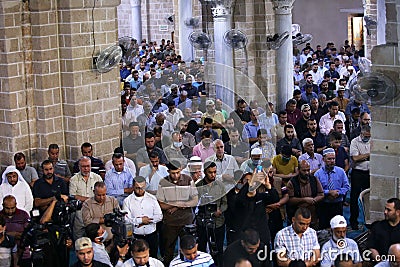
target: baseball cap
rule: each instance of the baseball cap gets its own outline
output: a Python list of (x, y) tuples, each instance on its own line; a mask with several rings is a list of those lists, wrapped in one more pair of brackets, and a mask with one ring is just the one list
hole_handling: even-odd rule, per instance
[(215, 102), (212, 100), (207, 100), (206, 103), (207, 107), (209, 105), (215, 105)]
[(327, 148), (323, 150), (323, 156), (324, 156), (328, 154), (335, 154), (335, 150), (332, 148)]
[(75, 241), (75, 250), (78, 251), (84, 249), (91, 248), (93, 247), (92, 244), (91, 240), (87, 237), (81, 237)]
[(347, 223), (345, 218), (341, 215), (337, 215), (333, 217), (330, 221), (330, 225), (332, 229), (342, 227), (347, 227)]
[(310, 108), (310, 105), (308, 104), (303, 104), (301, 107), (301, 111), (302, 111), (307, 108), (311, 109)]
[(253, 148), (251, 151), (251, 155), (262, 155), (262, 150), (261, 149), (257, 147), (258, 148)]

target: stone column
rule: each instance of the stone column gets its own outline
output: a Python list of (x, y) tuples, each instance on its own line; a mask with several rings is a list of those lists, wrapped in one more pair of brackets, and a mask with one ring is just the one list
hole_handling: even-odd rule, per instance
[(132, 19), (131, 20), (131, 25), (132, 37), (136, 39), (139, 45), (141, 43), (142, 37), (142, 26), (141, 7), (141, 0), (130, 0), (131, 12)]
[(217, 3), (212, 6), (212, 12), (214, 20), (214, 35), (215, 57), (216, 93), (216, 97), (222, 99), (223, 103), (233, 108), (234, 108), (234, 91), (235, 93), (234, 82), (233, 57), (233, 50), (226, 45), (223, 39), (225, 32), (231, 29), (231, 7), (234, 1), (216, 1)]
[[(287, 100), (292, 97), (293, 87), (294, 89), (293, 74), (293, 58), (292, 53), (293, 49), (293, 45), (290, 39), (284, 42), (284, 43), (276, 53), (277, 71), (277, 104), (279, 108), (284, 108)], [(275, 32), (280, 34), (286, 31), (291, 32), (292, 18), (292, 11), (294, 0), (273, 0), (273, 7), (275, 11)]]
[(193, 28), (185, 25), (185, 20), (190, 19), (192, 16), (192, 1), (182, 0), (178, 0), (179, 12), (179, 48), (181, 56), (184, 61), (189, 62), (194, 58), (193, 52), (193, 48), (188, 39), (188, 37), (193, 30)]

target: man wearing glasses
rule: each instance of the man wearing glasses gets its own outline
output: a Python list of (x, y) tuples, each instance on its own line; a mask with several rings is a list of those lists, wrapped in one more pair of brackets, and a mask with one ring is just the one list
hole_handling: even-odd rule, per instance
[(133, 193), (126, 198), (123, 203), (123, 210), (128, 212), (126, 216), (128, 222), (133, 223), (134, 237), (138, 239), (145, 239), (149, 244), (150, 252), (150, 256), (157, 259), (158, 245), (158, 237), (156, 229), (156, 224), (162, 220), (163, 215), (159, 204), (156, 197), (145, 191), (146, 185), (145, 177), (137, 176), (133, 187)]

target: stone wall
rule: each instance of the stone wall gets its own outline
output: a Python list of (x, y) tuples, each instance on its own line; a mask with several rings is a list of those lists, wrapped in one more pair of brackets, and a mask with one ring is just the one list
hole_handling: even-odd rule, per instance
[(130, 10), (131, 9), (130, 0), (121, 0), (121, 4), (119, 5), (117, 9), (118, 19), (118, 36), (121, 37), (127, 36), (131, 36), (131, 27), (130, 29), (132, 17)]
[[(370, 215), (371, 220), (383, 219), (384, 206), (387, 199), (393, 197), (399, 197), (400, 187), (399, 179), (400, 167), (400, 140), (399, 136), (400, 128), (400, 101), (398, 96), (397, 99), (392, 99), (385, 105), (372, 107), (372, 133), (373, 141), (371, 151), (371, 174)], [(387, 44), (374, 47), (371, 52), (373, 67), (373, 71), (381, 72), (392, 79), (399, 88), (400, 82), (399, 76), (400, 70), (399, 50), (400, 14), (400, 2), (396, 1), (386, 0), (386, 17), (387, 21), (386, 32), (386, 38)]]
[(22, 150), (28, 157), (28, 162), (35, 164), (46, 158), (46, 151), (49, 143), (58, 143), (61, 148), (60, 157), (74, 162), (80, 155), (79, 146), (84, 142), (92, 142), (96, 156), (109, 156), (115, 147), (119, 145), (119, 132), (114, 130), (120, 126), (118, 68), (104, 74), (100, 74), (92, 69), (92, 57), (108, 46), (117, 43), (117, 29), (116, 6), (120, 4), (120, 0), (98, 0), (76, 1), (70, 0), (32, 1), (26, 2), (9, 0), (0, 2), (0, 48), (2, 46), (0, 68), (0, 95), (0, 158), (2, 166), (11, 164), (13, 154)]

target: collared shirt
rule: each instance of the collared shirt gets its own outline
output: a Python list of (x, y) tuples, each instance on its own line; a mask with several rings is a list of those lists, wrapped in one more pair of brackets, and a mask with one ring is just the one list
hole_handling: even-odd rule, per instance
[[(133, 161), (130, 159), (126, 157), (124, 159), (124, 166), (125, 168), (129, 168), (131, 170), (132, 174), (136, 174), (136, 167)], [(112, 159), (108, 160), (105, 165), (105, 170), (108, 171), (112, 169), (113, 168)]]
[(167, 167), (160, 165), (159, 164), (158, 168), (151, 178), (150, 179), (150, 175), (152, 172), (152, 166), (153, 165), (149, 164), (148, 165), (141, 167), (139, 171), (139, 176), (145, 177), (146, 181), (146, 190), (149, 191), (157, 191), (158, 189), (159, 184), (160, 180), (169, 175)]
[(318, 154), (319, 153), (314, 153), (314, 156), (312, 157), (307, 153), (305, 153), (301, 155), (298, 160), (300, 162), (303, 160), (307, 161), (310, 165), (310, 170), (313, 171), (325, 166), (325, 162), (324, 164), (322, 155)]
[(262, 154), (261, 158), (262, 160), (266, 159), (271, 160), (276, 154), (275, 146), (271, 143), (267, 141), (262, 147), (259, 143), (259, 142), (254, 143), (251, 147), (251, 149), (255, 148), (259, 148), (262, 150)]
[(193, 149), (193, 156), (199, 156), (202, 160), (203, 164), (204, 163), (206, 159), (214, 154), (215, 153), (214, 151), (213, 144), (212, 142), (208, 148), (204, 147), (204, 145), (200, 141)]
[(38, 174), (35, 168), (26, 165), (26, 166), (23, 170), (19, 170), (21, 174), (25, 180), (28, 184), (38, 179)]
[(184, 132), (183, 135), (181, 132), (182, 138), (182, 143), (186, 146), (192, 148), (196, 145), (195, 139), (193, 134), (192, 136), (192, 134), (188, 132)]
[[(123, 203), (123, 210), (128, 212), (126, 216), (127, 221), (133, 224), (134, 233), (138, 235), (148, 235), (156, 231), (156, 224), (161, 221), (163, 217), (161, 209), (156, 197), (152, 195), (147, 192), (146, 191), (143, 197), (138, 197), (133, 193), (126, 198)], [(142, 217), (146, 216), (153, 219), (152, 222), (146, 225), (142, 225)]]
[(103, 218), (105, 214), (112, 213), (114, 208), (118, 208), (119, 210), (119, 205), (117, 199), (113, 197), (109, 196), (106, 196), (105, 202), (102, 204), (97, 202), (94, 198), (94, 197), (88, 199), (83, 203), (82, 208), (82, 216), (85, 227), (86, 226), (91, 223), (99, 223), (101, 217), (102, 218)]
[(133, 186), (134, 180), (133, 175), (130, 170), (124, 167), (124, 168), (121, 173), (116, 172), (115, 168), (113, 168), (106, 173), (105, 179), (104, 181), (107, 187), (107, 194), (115, 197), (120, 196), (124, 194), (124, 189), (126, 188), (130, 188)]
[[(351, 141), (350, 150), (350, 155), (351, 157), (360, 155), (370, 153), (370, 141), (367, 142), (363, 142), (361, 136), (358, 136)], [(364, 160), (366, 161), (357, 162), (353, 161), (353, 168), (358, 170), (367, 171), (368, 171), (370, 167), (369, 164), (369, 160)]]
[(339, 197), (333, 200), (329, 200), (325, 198), (324, 201), (329, 202), (333, 202), (335, 203), (343, 201), (343, 198), (349, 190), (350, 188), (347, 175), (346, 174), (342, 168), (335, 166), (334, 166), (333, 170), (329, 172), (328, 176), (328, 171), (325, 166), (321, 168), (313, 175), (319, 179), (324, 190), (325, 197), (328, 193), (329, 193), (328, 182), (329, 176), (332, 181), (334, 186), (334, 190), (339, 190)]
[(331, 239), (325, 243), (322, 247), (321, 254), (322, 259), (321, 263), (321, 267), (329, 267), (334, 266), (334, 262), (337, 256), (340, 255), (350, 255), (354, 263), (358, 263), (363, 261), (360, 255), (358, 246), (356, 242), (352, 239), (346, 238), (344, 240), (345, 247), (343, 248), (339, 248), (337, 244), (337, 242), (332, 239)]
[[(157, 259), (150, 257), (149, 258), (148, 263), (148, 267), (164, 267), (164, 264), (160, 261)], [(135, 267), (137, 266), (132, 258), (123, 263), (122, 267)]]
[(130, 135), (122, 139), (123, 147), (123, 149), (129, 154), (137, 153), (138, 150), (144, 146), (144, 140), (141, 136), (137, 136), (134, 140)]
[[(137, 151), (136, 162), (137, 163), (143, 163), (150, 164), (149, 154), (150, 152), (148, 151), (146, 147), (142, 147)], [(163, 150), (155, 146), (154, 147), (152, 151), (157, 152), (157, 153), (159, 156), (159, 163), (162, 164), (167, 164), (168, 162), (168, 161)]]
[[(103, 161), (100, 159), (99, 158), (90, 156), (91, 164), (91, 172), (93, 172), (96, 174), (100, 174), (100, 172), (105, 172), (105, 167)], [(75, 174), (80, 172), (79, 167), (79, 160), (74, 163), (73, 171)]]
[(197, 255), (195, 259), (193, 261), (183, 260), (181, 259), (180, 255), (179, 255), (172, 260), (169, 266), (172, 267), (214, 267), (215, 265), (212, 257), (208, 253), (200, 252), (202, 251), (197, 251)]
[(256, 125), (251, 121), (247, 123), (244, 126), (242, 133), (242, 138), (244, 141), (250, 138), (257, 138), (257, 132), (260, 128), (260, 124)]
[(275, 239), (275, 249), (277, 253), (284, 251), (289, 259), (292, 260), (300, 259), (301, 260), (310, 260), (312, 255), (312, 251), (315, 250), (320, 249), (320, 244), (319, 246), (317, 235), (315, 230), (309, 227), (307, 229), (300, 238), (297, 233), (296, 233), (291, 225), (286, 227), (278, 232)]
[(228, 174), (232, 176), (233, 177), (235, 171), (239, 169), (239, 167), (234, 157), (230, 155), (224, 154), (222, 160), (218, 159), (216, 155), (209, 157), (204, 162), (211, 161), (217, 164), (217, 177), (222, 175), (224, 174)]
[(69, 178), (70, 176), (71, 178), (71, 173), (68, 164), (65, 160), (58, 160), (54, 165), (53, 163), (54, 173), (54, 174), (60, 176)]
[(87, 181), (84, 179), (83, 175), (79, 172), (72, 177), (70, 181), (70, 194), (73, 195), (79, 195), (85, 197), (93, 197), (94, 195), (93, 191), (95, 183), (103, 181), (101, 177), (97, 174), (91, 172)]
[(176, 126), (180, 118), (183, 118), (184, 116), (181, 110), (177, 108), (175, 108), (173, 113), (170, 112), (169, 109), (163, 112), (165, 116), (165, 120), (169, 121), (172, 125), (174, 127)]
[(249, 156), (249, 147), (248, 143), (242, 142), (240, 141), (235, 145), (229, 141), (224, 143), (224, 151), (229, 155), (231, 155), (235, 157), (239, 157), (248, 158)]
[(259, 123), (265, 127), (265, 129), (269, 130), (277, 124), (279, 123), (278, 116), (274, 113), (273, 112), (271, 116), (267, 116), (265, 112), (261, 114), (260, 114), (258, 118)]
[[(194, 183), (191, 177), (184, 174), (181, 174), (179, 179), (175, 182), (173, 182), (169, 175), (160, 181), (159, 188), (157, 192), (157, 200), (166, 203), (168, 203), (165, 193), (163, 188), (167, 187), (167, 188), (183, 186), (189, 186), (188, 190), (190, 190), (189, 195), (189, 201), (194, 199), (198, 197), (198, 192)], [(192, 224), (194, 216), (192, 208), (183, 208), (179, 209), (172, 214), (169, 214), (165, 209), (163, 212), (163, 222), (168, 225), (175, 226), (182, 226), (188, 224)]]
[[(319, 124), (320, 132), (326, 136), (329, 135), (330, 131), (333, 129), (334, 121), (336, 120), (340, 120), (344, 123), (345, 122), (345, 118), (339, 114), (337, 114), (332, 118), (329, 112), (320, 118)], [(345, 133), (345, 129), (343, 129), (342, 133)]]

